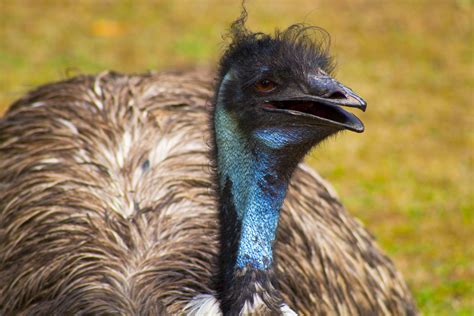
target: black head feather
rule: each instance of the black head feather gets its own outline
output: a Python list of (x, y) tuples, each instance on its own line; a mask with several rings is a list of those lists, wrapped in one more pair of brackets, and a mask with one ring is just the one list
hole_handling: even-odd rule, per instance
[(302, 24), (295, 24), (282, 31), (277, 29), (273, 35), (258, 32), (254, 33), (248, 30), (245, 25), (248, 15), (244, 7), (240, 17), (233, 22), (225, 38), (231, 41), (221, 59), (219, 74), (221, 78), (235, 65), (239, 65), (239, 69), (242, 69), (241, 74), (246, 73), (250, 78), (254, 76), (258, 68), (266, 67), (284, 74), (292, 74), (293, 78), (302, 76), (308, 72), (320, 69), (329, 74), (334, 70), (333, 58), (329, 55), (330, 39), (328, 32), (319, 27)]

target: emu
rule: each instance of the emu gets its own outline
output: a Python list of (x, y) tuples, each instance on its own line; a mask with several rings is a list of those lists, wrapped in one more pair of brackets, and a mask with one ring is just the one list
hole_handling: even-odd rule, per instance
[[(172, 315), (414, 315), (416, 310), (409, 291), (400, 274), (360, 223), (346, 212), (331, 186), (301, 161), (308, 151), (326, 138), (343, 130), (362, 132), (365, 125), (343, 106), (365, 110), (366, 102), (349, 88), (330, 76), (333, 64), (320, 29), (297, 24), (271, 35), (251, 32), (245, 28), (246, 12), (231, 27), (231, 42), (221, 59), (216, 81), (209, 72), (170, 73), (129, 75), (107, 72), (94, 76), (85, 75), (39, 87), (13, 104), (0, 122), (0, 314), (5, 315), (71, 315), (75, 314)], [(324, 40), (311, 37), (316, 30)]]

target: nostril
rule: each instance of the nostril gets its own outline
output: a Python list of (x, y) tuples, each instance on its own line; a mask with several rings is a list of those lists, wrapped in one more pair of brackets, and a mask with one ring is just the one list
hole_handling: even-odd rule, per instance
[(347, 98), (345, 94), (340, 91), (333, 91), (328, 93), (323, 96), (324, 98), (333, 99), (345, 99)]

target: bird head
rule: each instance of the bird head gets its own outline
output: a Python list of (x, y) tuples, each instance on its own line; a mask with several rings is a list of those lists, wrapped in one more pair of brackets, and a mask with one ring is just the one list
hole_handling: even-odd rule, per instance
[(220, 77), (216, 104), (222, 107), (237, 123), (242, 131), (258, 142), (262, 142), (268, 146), (279, 148), (284, 146), (305, 143), (315, 143), (330, 135), (342, 130), (348, 130), (356, 132), (363, 132), (364, 126), (360, 119), (346, 109), (352, 107), (365, 111), (366, 102), (349, 88), (332, 77), (333, 63), (328, 53), (329, 35), (323, 30), (319, 28), (300, 24), (294, 25), (283, 31), (276, 31), (274, 35), (250, 32), (244, 26), (247, 16), (245, 9), (240, 18), (232, 24), (229, 34), (231, 41), (221, 60), (220, 67)]

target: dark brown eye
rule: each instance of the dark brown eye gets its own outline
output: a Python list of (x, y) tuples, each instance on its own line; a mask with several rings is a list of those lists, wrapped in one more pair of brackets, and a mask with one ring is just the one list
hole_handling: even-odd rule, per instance
[(272, 81), (265, 79), (263, 80), (261, 80), (255, 83), (255, 87), (258, 92), (268, 93), (269, 92), (273, 91), (276, 87), (276, 83), (275, 83)]

